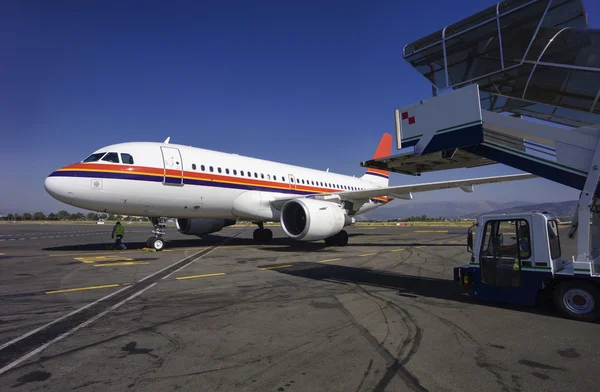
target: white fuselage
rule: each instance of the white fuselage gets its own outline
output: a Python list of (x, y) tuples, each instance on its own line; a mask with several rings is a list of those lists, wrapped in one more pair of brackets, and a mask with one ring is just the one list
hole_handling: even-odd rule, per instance
[[(226, 153), (179, 145), (145, 142), (133, 142), (113, 145), (97, 150), (98, 161), (77, 163), (55, 171), (46, 179), (45, 188), (55, 198), (65, 203), (88, 210), (127, 215), (154, 217), (238, 219), (265, 221), (279, 221), (279, 210), (272, 207), (270, 202), (275, 198), (337, 192), (375, 188), (380, 187), (369, 181), (354, 177)], [(369, 211), (385, 203), (385, 198), (365, 200), (356, 215)], [(102, 157), (99, 153), (116, 153)]]

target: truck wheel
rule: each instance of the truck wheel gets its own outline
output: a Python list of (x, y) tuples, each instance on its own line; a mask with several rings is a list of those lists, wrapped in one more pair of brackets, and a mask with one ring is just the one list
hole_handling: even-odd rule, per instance
[(589, 282), (573, 280), (561, 283), (554, 289), (554, 301), (557, 307), (568, 317), (576, 320), (585, 321), (595, 321), (600, 315), (599, 309), (600, 303), (600, 290)]

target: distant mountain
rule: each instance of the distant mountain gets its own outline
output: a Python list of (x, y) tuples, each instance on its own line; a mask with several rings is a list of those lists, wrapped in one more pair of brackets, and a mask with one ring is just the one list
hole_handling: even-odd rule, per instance
[(524, 212), (536, 210), (543, 211), (547, 211), (558, 216), (571, 216), (575, 210), (578, 201), (539, 203), (537, 204), (529, 202), (520, 201), (506, 202), (506, 203), (491, 201), (443, 201), (445, 202), (418, 203), (406, 202), (382, 207), (371, 212), (357, 217), (360, 220), (379, 220), (402, 219), (412, 216), (416, 216), (425, 215), (429, 217), (442, 217), (451, 219), (462, 218), (474, 218), (482, 214), (492, 212), (505, 213)]

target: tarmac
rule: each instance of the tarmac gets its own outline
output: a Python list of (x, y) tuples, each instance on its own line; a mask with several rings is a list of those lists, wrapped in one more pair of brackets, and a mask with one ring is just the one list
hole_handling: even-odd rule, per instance
[[(560, 317), (551, 306), (533, 308), (464, 300), (453, 278), (453, 267), (469, 263), (465, 227), (350, 227), (348, 247), (326, 247), (323, 242), (299, 243), (289, 240), (279, 228), (273, 228), (275, 240), (265, 246), (252, 242), (253, 227), (231, 227), (202, 239), (182, 235), (169, 227), (165, 252), (143, 251), (151, 226), (125, 225), (127, 250), (114, 252), (108, 226), (0, 224), (0, 387), (6, 391), (168, 391), (538, 391), (597, 390), (594, 373), (599, 368), (600, 324), (573, 321)], [(572, 253), (574, 245), (561, 230), (563, 255)]]

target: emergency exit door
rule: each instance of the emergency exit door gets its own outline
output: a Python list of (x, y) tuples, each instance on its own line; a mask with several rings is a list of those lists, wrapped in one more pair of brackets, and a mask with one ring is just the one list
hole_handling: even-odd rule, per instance
[(167, 147), (161, 146), (161, 150), (163, 158), (164, 166), (164, 176), (163, 183), (170, 185), (183, 185), (183, 164), (181, 156), (179, 149), (172, 147)]

